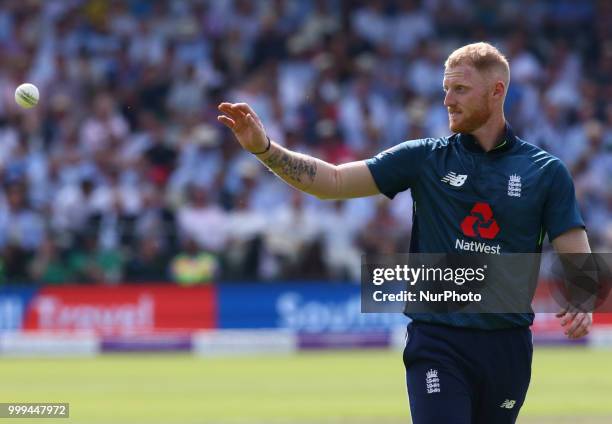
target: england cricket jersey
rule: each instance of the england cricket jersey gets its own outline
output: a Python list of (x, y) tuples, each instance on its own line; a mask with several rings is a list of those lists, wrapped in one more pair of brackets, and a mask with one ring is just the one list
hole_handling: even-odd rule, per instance
[[(477, 252), (494, 255), (509, 253), (525, 253), (540, 252), (545, 235), (551, 240), (570, 229), (584, 226), (576, 200), (572, 179), (565, 165), (557, 158), (543, 150), (516, 137), (508, 125), (503, 136), (493, 150), (485, 152), (470, 134), (456, 134), (446, 137), (406, 141), (377, 155), (366, 162), (380, 191), (390, 198), (409, 188), (413, 199), (413, 223), (410, 251), (426, 253), (462, 253)], [(531, 325), (534, 314), (408, 314), (415, 320), (473, 328), (504, 328)]]

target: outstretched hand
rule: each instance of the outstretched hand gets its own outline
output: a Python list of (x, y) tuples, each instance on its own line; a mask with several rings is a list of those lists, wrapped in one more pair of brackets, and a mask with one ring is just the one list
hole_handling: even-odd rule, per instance
[(218, 105), (218, 110), (224, 114), (217, 117), (218, 121), (230, 128), (243, 148), (250, 152), (260, 152), (266, 149), (268, 142), (263, 124), (259, 118), (249, 105), (245, 103), (229, 103), (225, 102)]

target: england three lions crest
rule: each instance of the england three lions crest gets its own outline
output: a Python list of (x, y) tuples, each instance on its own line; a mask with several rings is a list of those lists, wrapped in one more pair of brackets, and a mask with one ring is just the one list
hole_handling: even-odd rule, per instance
[(440, 393), (440, 381), (438, 375), (438, 371), (434, 369), (431, 369), (426, 372), (426, 388), (428, 394), (436, 393)]
[(507, 192), (508, 196), (513, 197), (521, 197), (521, 189), (522, 187), (521, 182), (521, 178), (519, 175), (513, 174), (509, 176)]

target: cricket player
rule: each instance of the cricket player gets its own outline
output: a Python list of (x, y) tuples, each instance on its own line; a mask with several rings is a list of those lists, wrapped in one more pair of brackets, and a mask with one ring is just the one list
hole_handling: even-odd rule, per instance
[[(452, 136), (405, 141), (367, 160), (335, 165), (284, 148), (269, 139), (261, 122), (248, 104), (221, 103), (218, 120), (231, 129), (241, 145), (284, 181), (297, 189), (323, 199), (343, 199), (383, 194), (391, 198), (410, 188), (414, 203), (411, 252), (462, 253), (474, 240), (492, 254), (540, 252), (545, 233), (558, 253), (590, 253), (585, 227), (577, 205), (572, 179), (565, 165), (557, 158), (517, 137), (505, 119), (503, 107), (510, 80), (509, 66), (505, 57), (492, 45), (482, 42), (464, 46), (452, 52), (445, 63), (443, 86)], [(534, 318), (532, 314), (417, 314), (409, 325), (404, 357), (411, 413), (414, 424), (497, 424), (514, 423), (525, 398), (530, 379), (533, 348), (530, 327)], [(557, 316), (568, 337), (574, 339), (587, 335), (592, 323), (592, 314), (579, 312), (560, 312)]]

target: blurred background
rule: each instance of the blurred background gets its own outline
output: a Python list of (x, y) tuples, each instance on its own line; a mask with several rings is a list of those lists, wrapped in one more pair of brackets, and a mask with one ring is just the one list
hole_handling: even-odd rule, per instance
[[(217, 106), (221, 101), (247, 102), (258, 112), (271, 138), (285, 146), (337, 163), (368, 158), (402, 140), (449, 135), (441, 85), (444, 60), (451, 51), (466, 43), (484, 40), (494, 43), (511, 62), (511, 79), (505, 114), (518, 136), (560, 157), (571, 171), (593, 251), (612, 252), (612, 2), (601, 0), (380, 0), (376, 1), (238, 0), (203, 1), (3, 0), (0, 9), (0, 355), (94, 355), (100, 352), (171, 351), (223, 356), (232, 353), (283, 353), (326, 348), (402, 348), (404, 317), (359, 313), (360, 254), (407, 252), (410, 240), (412, 200), (408, 191), (389, 202), (381, 196), (345, 201), (320, 201), (290, 189), (238, 146), (231, 133), (216, 122)], [(14, 89), (23, 82), (36, 83), (42, 96), (37, 108), (25, 111), (14, 104)], [(543, 315), (535, 324), (536, 341), (555, 344), (564, 340), (553, 317)], [(394, 351), (394, 396), (401, 396), (396, 415), (376, 412), (375, 417), (407, 417), (399, 356)], [(612, 317), (597, 317), (599, 332), (581, 344), (608, 344)], [(567, 414), (612, 416), (594, 406), (598, 395), (589, 395), (593, 403)], [(305, 414), (298, 419), (286, 411), (283, 422), (327, 422)], [(354, 406), (350, 401), (336, 417), (365, 417), (365, 411), (347, 415)], [(39, 383), (33, 379), (23, 393), (24, 402)], [(534, 408), (547, 415), (546, 402)]]

